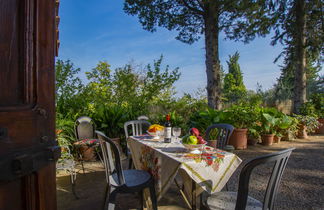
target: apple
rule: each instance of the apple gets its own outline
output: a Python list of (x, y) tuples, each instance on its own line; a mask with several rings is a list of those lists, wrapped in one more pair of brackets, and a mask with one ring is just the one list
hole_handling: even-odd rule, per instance
[(190, 131), (191, 135), (193, 135), (197, 137), (198, 137), (200, 133), (198, 129), (196, 128), (191, 128)]
[(192, 135), (190, 136), (189, 137), (189, 143), (187, 144), (191, 144), (196, 145), (198, 142), (198, 140), (196, 136)]
[(208, 143), (200, 136), (197, 137), (198, 141), (198, 144), (203, 144)]

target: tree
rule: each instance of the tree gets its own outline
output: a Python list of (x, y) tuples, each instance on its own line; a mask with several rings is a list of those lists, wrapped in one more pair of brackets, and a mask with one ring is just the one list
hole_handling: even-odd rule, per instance
[(95, 68), (93, 68), (91, 72), (86, 72), (87, 77), (90, 81), (85, 89), (88, 100), (95, 105), (103, 105), (114, 104), (114, 105), (127, 107), (134, 112), (145, 111), (155, 98), (161, 97), (161, 94), (166, 93), (173, 87), (174, 82), (178, 80), (180, 76), (177, 68), (170, 70), (168, 64), (163, 70), (162, 67), (163, 55), (158, 60), (154, 61), (153, 65), (149, 64), (142, 69), (137, 69), (134, 65), (130, 64), (125, 65), (124, 67), (118, 68), (113, 71), (110, 69), (110, 65), (105, 61), (100, 61)]
[(88, 96), (88, 97), (92, 103), (105, 104), (111, 101), (112, 97), (112, 79), (110, 65), (105, 61), (99, 61), (99, 62), (96, 67), (92, 69), (93, 70), (89, 72), (85, 72), (86, 75), (89, 82), (87, 86), (85, 91)]
[(229, 56), (229, 61), (227, 61), (228, 67), (228, 72), (225, 76), (224, 81), (224, 95), (227, 99), (229, 102), (234, 103), (232, 102), (237, 102), (244, 97), (247, 93), (246, 88), (243, 81), (243, 76), (238, 62), (239, 58), (239, 54), (237, 51), (233, 56)]
[(243, 38), (247, 42), (253, 39), (257, 33), (259, 35), (264, 35), (269, 32), (269, 28), (263, 26), (268, 23), (269, 19), (263, 15), (267, 8), (262, 6), (263, 1), (245, 1), (235, 0), (231, 1), (217, 0), (194, 0), (190, 1), (182, 0), (125, 0), (124, 11), (129, 14), (138, 16), (140, 22), (145, 30), (152, 32), (156, 31), (157, 26), (166, 28), (169, 30), (175, 30), (179, 32), (176, 38), (185, 43), (191, 44), (196, 41), (204, 35), (205, 39), (206, 61), (207, 87), (208, 105), (212, 108), (220, 109), (221, 105), (221, 70), (219, 58), (219, 51), (218, 47), (219, 39), (219, 33), (223, 30), (229, 39), (238, 39)]
[(64, 61), (59, 59), (56, 63), (55, 68), (56, 82), (55, 80), (56, 92), (56, 108), (57, 112), (65, 115), (69, 113), (70, 110), (76, 109), (79, 105), (79, 101), (77, 100), (78, 94), (82, 91), (83, 87), (82, 83), (79, 77), (77, 77), (78, 73), (80, 72), (80, 68), (75, 68), (73, 63), (69, 60)]
[(287, 68), (292, 68), (294, 81), (293, 101), (294, 107), (293, 109), (294, 113), (299, 113), (299, 109), (302, 104), (306, 102), (307, 98), (307, 66), (316, 60), (317, 60), (319, 64), (323, 56), (324, 43), (323, 45), (324, 36), (323, 3), (321, 0), (280, 0), (276, 1), (269, 1), (273, 6), (273, 10), (271, 15), (274, 20), (276, 20), (275, 29), (275, 35), (273, 38), (272, 44), (274, 45), (279, 42), (285, 45), (284, 51), (279, 56), (284, 56), (286, 60)]

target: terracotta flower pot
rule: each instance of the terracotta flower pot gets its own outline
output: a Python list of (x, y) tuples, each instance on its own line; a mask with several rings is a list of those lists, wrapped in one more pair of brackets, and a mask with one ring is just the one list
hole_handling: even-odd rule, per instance
[(280, 143), (282, 137), (276, 136), (274, 136), (273, 141), (275, 143)]
[(80, 149), (80, 153), (82, 154), (82, 159), (85, 161), (94, 161), (95, 159), (95, 152), (93, 147), (89, 147), (86, 145), (81, 145), (79, 149)]
[(237, 149), (246, 149), (247, 147), (247, 133), (248, 129), (237, 129), (235, 128), (229, 140), (229, 144), (234, 146), (236, 150)]
[(207, 145), (211, 147), (216, 148), (217, 146), (217, 140), (208, 140)]
[(324, 134), (324, 118), (319, 118), (318, 121), (320, 124), (318, 128), (316, 129), (316, 133), (319, 134)]
[(307, 127), (304, 125), (300, 125), (299, 128), (298, 132), (297, 137), (303, 139), (307, 139), (308, 137), (307, 131)]
[(261, 136), (262, 144), (267, 146), (272, 145), (274, 137), (274, 134), (264, 134)]

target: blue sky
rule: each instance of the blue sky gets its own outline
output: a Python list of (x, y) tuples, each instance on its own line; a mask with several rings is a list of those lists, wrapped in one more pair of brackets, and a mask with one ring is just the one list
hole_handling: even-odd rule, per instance
[[(89, 71), (96, 66), (97, 62), (105, 60), (111, 65), (112, 69), (123, 66), (131, 61), (141, 65), (145, 65), (159, 58), (162, 53), (164, 57), (164, 64), (168, 64), (172, 68), (179, 67), (182, 75), (179, 81), (175, 84), (178, 96), (185, 92), (193, 93), (199, 88), (204, 88), (206, 84), (205, 61), (204, 38), (192, 45), (185, 44), (174, 39), (176, 32), (171, 32), (161, 28), (157, 32), (153, 33), (145, 31), (139, 23), (137, 17), (127, 15), (122, 11), (123, 4), (123, 0), (64, 0), (60, 2), (60, 9), (59, 14), (61, 18), (60, 27), (60, 38), (61, 44), (58, 58), (64, 60), (69, 59), (74, 63), (76, 67), (80, 67), (82, 71), (80, 77), (85, 80), (84, 72)], [(278, 63), (274, 65), (273, 61), (282, 50), (281, 46), (270, 46), (270, 37), (256, 39), (249, 44), (245, 45), (243, 43), (224, 40), (224, 36), (221, 33), (220, 46), (220, 60), (226, 72), (227, 68), (226, 61), (228, 56), (234, 54), (237, 50), (240, 54), (240, 58), (239, 62), (244, 76), (244, 82), (248, 89), (255, 89), (257, 82), (261, 84), (264, 89), (272, 87), (280, 73)]]

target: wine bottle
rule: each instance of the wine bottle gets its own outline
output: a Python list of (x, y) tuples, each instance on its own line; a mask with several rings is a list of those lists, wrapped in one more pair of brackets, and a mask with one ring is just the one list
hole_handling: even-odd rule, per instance
[(166, 143), (170, 143), (171, 141), (171, 132), (172, 128), (171, 127), (170, 116), (168, 113), (166, 116), (165, 130), (164, 137), (164, 142)]

